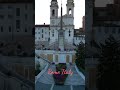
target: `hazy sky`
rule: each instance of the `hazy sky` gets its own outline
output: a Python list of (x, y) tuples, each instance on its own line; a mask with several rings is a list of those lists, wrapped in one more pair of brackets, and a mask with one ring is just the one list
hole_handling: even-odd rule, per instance
[[(35, 24), (43, 24), (44, 23), (49, 24), (50, 22), (50, 4), (51, 0), (35, 0)], [(74, 20), (75, 28), (79, 28), (82, 27), (82, 18), (85, 14), (85, 0), (74, 0), (75, 7), (74, 8)], [(63, 9), (63, 15), (66, 14), (66, 6), (67, 0), (62, 0), (63, 5), (62, 3)], [(58, 14), (60, 17), (60, 12), (61, 0), (57, 0), (58, 2), (59, 7)]]

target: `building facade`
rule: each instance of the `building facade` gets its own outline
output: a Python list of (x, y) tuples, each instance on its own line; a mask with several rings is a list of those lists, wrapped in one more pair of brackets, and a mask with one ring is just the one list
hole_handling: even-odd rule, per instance
[[(46, 25), (45, 23), (42, 25), (36, 25), (35, 28), (35, 41), (37, 45), (39, 41), (40, 42), (49, 42), (49, 44), (51, 44), (57, 41), (58, 41), (58, 32), (60, 28), (61, 20), (61, 16), (58, 16), (58, 8), (59, 8), (57, 0), (53, 0), (51, 1), (50, 10), (50, 25)], [(84, 34), (81, 31), (83, 30), (79, 29), (75, 29), (74, 26), (74, 1), (72, 0), (67, 0), (67, 2), (66, 6), (67, 10), (66, 14), (62, 16), (62, 27), (64, 31), (64, 35), (65, 33), (64, 38), (65, 42), (72, 44), (77, 44), (77, 46), (80, 42), (84, 42), (86, 41), (82, 38), (84, 38)], [(77, 42), (75, 38), (80, 38)], [(78, 34), (79, 32), (79, 36)]]
[(10, 39), (12, 40), (18, 38), (16, 37), (20, 37), (20, 38), (24, 36), (32, 36), (35, 20), (34, 21), (35, 16), (34, 11), (34, 2), (31, 0), (30, 1), (26, 0), (9, 0), (11, 1), (5, 0), (1, 0), (0, 3), (0, 39), (6, 40), (10, 40)]
[(87, 89), (90, 90), (98, 90), (97, 85), (97, 66), (99, 62), (98, 61), (99, 57), (96, 55), (94, 54), (98, 53), (99, 55), (100, 51), (99, 53), (94, 46), (95, 45), (91, 42), (93, 41), (97, 42), (99, 46), (100, 43), (104, 43), (107, 38), (111, 35), (115, 37), (116, 40), (119, 40), (120, 32), (120, 14), (119, 10), (120, 8), (120, 4), (119, 0), (113, 0), (114, 3), (110, 4), (106, 4), (106, 6), (104, 7), (95, 7), (95, 1), (97, 0), (87, 0), (86, 3), (86, 15), (85, 19), (86, 19), (85, 23), (86, 23), (85, 29), (86, 31), (86, 54), (87, 56), (85, 60), (86, 64), (86, 81)]
[(47, 59), (52, 62), (59, 63), (74, 63), (75, 59), (75, 53), (76, 53), (75, 49), (77, 48), (76, 45), (78, 45), (80, 43), (85, 43), (85, 37), (84, 33), (83, 28), (77, 29), (74, 28), (74, 0), (67, 0), (66, 9), (67, 10), (65, 15), (62, 15), (62, 4), (61, 7), (61, 16), (58, 16), (58, 8), (59, 8), (57, 0), (53, 0), (51, 1), (50, 10), (50, 23), (51, 24), (47, 25), (45, 23), (42, 25), (36, 25), (35, 28), (35, 49), (36, 47), (35, 53), (42, 57), (46, 58)]

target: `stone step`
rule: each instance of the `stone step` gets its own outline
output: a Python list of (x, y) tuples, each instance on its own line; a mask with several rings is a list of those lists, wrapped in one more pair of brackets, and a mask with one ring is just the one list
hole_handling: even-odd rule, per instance
[(50, 69), (55, 70), (55, 66), (50, 66), (47, 70), (47, 72), (46, 70), (44, 74), (43, 72), (43, 76), (42, 74), (38, 81), (42, 83), (49, 84), (53, 84), (54, 83), (54, 79), (52, 75), (48, 74), (48, 70)]
[[(85, 81), (78, 73), (75, 68), (75, 66), (69, 66), (68, 65), (67, 70), (71, 69), (73, 71), (73, 75), (71, 77), (69, 74), (65, 82), (65, 85), (85, 85)], [(73, 84), (73, 82), (74, 82), (74, 83)]]
[(41, 76), (48, 80), (53, 80), (53, 77), (51, 76), (43, 75)]
[[(68, 68), (67, 66), (67, 70), (71, 70), (70, 69), (73, 71), (73, 75), (71, 77), (69, 74), (65, 82), (65, 85), (85, 85), (85, 81), (77, 72), (74, 66), (72, 66)], [(54, 80), (53, 75), (48, 74), (48, 70), (51, 69), (55, 71), (56, 67), (55, 69), (55, 66), (50, 66), (42, 76), (41, 74), (41, 77), (39, 79), (40, 82), (47, 84), (53, 84), (54, 82)], [(73, 84), (73, 82), (74, 82), (74, 83)]]
[(54, 80), (52, 76), (46, 75), (43, 74), (39, 79), (40, 82), (47, 84), (53, 84), (54, 82)]
[(53, 76), (42, 75), (42, 77), (46, 78), (44, 79), (49, 79), (49, 80), (54, 78), (51, 77)]

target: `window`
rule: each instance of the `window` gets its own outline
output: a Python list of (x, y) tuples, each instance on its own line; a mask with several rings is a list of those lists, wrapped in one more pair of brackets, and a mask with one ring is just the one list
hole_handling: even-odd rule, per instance
[(101, 32), (101, 27), (100, 28), (99, 26), (98, 31)]
[(20, 16), (20, 8), (16, 8), (16, 16)]
[(35, 10), (35, 4), (31, 5), (33, 6), (33, 10)]
[(43, 39), (43, 35), (42, 33), (42, 37)]
[(25, 6), (26, 11), (28, 7), (26, 3)]
[(70, 29), (69, 32), (69, 38), (71, 34), (71, 33)]
[(0, 15), (0, 19), (4, 19), (4, 15)]
[(82, 37), (82, 41), (84, 39), (83, 35)]
[(11, 32), (11, 26), (9, 26), (9, 32)]
[(69, 35), (70, 37), (70, 34)]
[(70, 7), (69, 9), (69, 15), (73, 14), (72, 13), (72, 11)]
[(20, 20), (16, 20), (16, 29), (20, 29)]
[(10, 19), (14, 17), (12, 15), (8, 15), (9, 20)]
[(0, 9), (3, 9), (3, 7), (4, 6), (0, 5)]
[(25, 32), (27, 32), (27, 28), (25, 28)]
[(33, 14), (33, 22), (35, 19), (35, 14)]
[(53, 8), (52, 12), (52, 16), (55, 16), (55, 10)]
[(26, 13), (25, 15), (25, 20), (27, 20), (28, 19), (28, 15)]
[(112, 31), (112, 33), (116, 33), (116, 30), (115, 32), (116, 28), (113, 28)]
[(3, 32), (3, 26), (1, 26), (1, 32)]
[(8, 9), (12, 9), (12, 6), (8, 6)]
[(42, 28), (42, 32), (43, 34), (43, 30)]
[(54, 37), (54, 29), (52, 32), (52, 37)]
[(40, 32), (37, 33), (40, 34)]
[(109, 29), (108, 31), (108, 27), (105, 27), (104, 32), (107, 33), (108, 33)]
[(120, 33), (120, 29), (119, 28), (118, 33)]
[(52, 37), (54, 37), (54, 34), (52, 34)]
[(119, 2), (119, 0), (113, 0), (115, 1), (113, 2), (118, 4)]
[(32, 35), (35, 35), (35, 28), (32, 28)]

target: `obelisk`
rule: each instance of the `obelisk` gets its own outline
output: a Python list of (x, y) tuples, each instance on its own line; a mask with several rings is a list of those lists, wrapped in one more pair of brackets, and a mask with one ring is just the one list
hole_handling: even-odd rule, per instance
[(61, 14), (60, 25), (60, 29), (58, 35), (59, 48), (61, 51), (64, 51), (64, 36), (63, 23), (62, 10), (62, 3), (61, 5)]

